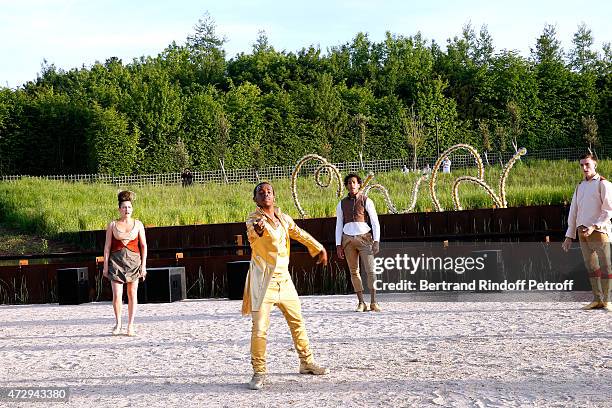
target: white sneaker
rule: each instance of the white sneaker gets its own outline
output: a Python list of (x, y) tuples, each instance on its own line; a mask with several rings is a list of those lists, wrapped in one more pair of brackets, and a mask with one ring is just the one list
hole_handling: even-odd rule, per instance
[(258, 373), (254, 373), (253, 376), (248, 385), (251, 390), (258, 390), (262, 389), (265, 383), (266, 378), (266, 374)]

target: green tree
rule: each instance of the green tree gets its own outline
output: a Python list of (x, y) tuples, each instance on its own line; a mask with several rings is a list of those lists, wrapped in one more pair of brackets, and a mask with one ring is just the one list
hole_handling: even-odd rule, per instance
[(405, 133), (408, 143), (412, 151), (413, 159), (413, 170), (417, 171), (418, 167), (417, 162), (418, 155), (421, 148), (425, 143), (427, 135), (424, 125), (420, 118), (416, 115), (413, 106), (409, 109), (402, 110), (401, 119), (404, 133)]
[(128, 175), (133, 173), (140, 158), (138, 152), (138, 144), (139, 132), (137, 128), (131, 129), (126, 116), (116, 111), (114, 107), (104, 108), (96, 104), (92, 110), (92, 121), (86, 132), (89, 149), (89, 172), (114, 175)]
[(125, 113), (129, 116), (132, 124), (140, 130), (139, 146), (143, 152), (143, 158), (138, 171), (152, 173), (173, 171), (172, 148), (181, 135), (183, 110), (183, 102), (179, 86), (170, 82), (167, 71), (163, 69), (158, 59), (149, 59), (133, 66), (132, 81)]
[(565, 66), (563, 59), (564, 54), (557, 36), (555, 27), (547, 24), (536, 43), (536, 49), (531, 51), (535, 64), (535, 73), (538, 85), (538, 97), (540, 104), (542, 117), (539, 123), (543, 137), (542, 144), (549, 147), (558, 147), (570, 145), (570, 137), (571, 131), (579, 122), (575, 115), (575, 106), (572, 100), (573, 86), (571, 73)]
[(218, 35), (216, 31), (216, 23), (209, 13), (205, 12), (194, 28), (194, 33), (187, 37), (186, 47), (190, 55), (189, 59), (194, 68), (197, 83), (202, 85), (215, 84), (222, 85), (224, 81), (225, 61), (225, 52), (223, 48), (226, 38)]
[(357, 130), (359, 145), (358, 158), (359, 156), (360, 165), (362, 170), (366, 170), (365, 169), (363, 162), (364, 151), (366, 143), (367, 133), (367, 126), (368, 120), (366, 116), (358, 112), (353, 118), (354, 124)]
[(597, 53), (591, 49), (594, 41), (590, 29), (583, 23), (578, 26), (578, 31), (574, 34), (572, 42), (574, 47), (569, 53), (570, 63), (570, 67), (576, 71), (582, 73), (593, 70), (595, 69), (597, 62)]
[(520, 108), (514, 101), (509, 101), (507, 105), (507, 109), (509, 118), (509, 124), (510, 136), (512, 145), (515, 152), (518, 152), (519, 139), (523, 131), (523, 127)]
[(225, 97), (225, 104), (224, 109), (231, 124), (228, 157), (228, 166), (232, 168), (252, 168), (255, 164), (252, 146), (260, 145), (264, 134), (264, 123), (263, 110), (261, 104), (261, 91), (257, 86), (247, 82), (229, 90)]
[(593, 153), (594, 151), (594, 147), (599, 145), (598, 131), (598, 127), (596, 119), (592, 116), (586, 116), (581, 119), (582, 124), (584, 133), (584, 140), (588, 143), (589, 147), (589, 151)]
[(603, 47), (603, 56), (598, 62), (598, 76), (596, 82), (596, 91), (598, 96), (598, 100), (596, 110), (596, 116), (599, 127), (599, 131), (601, 143), (605, 145), (612, 145), (612, 49), (609, 43), (605, 43)]
[(223, 114), (223, 108), (220, 102), (221, 96), (218, 92), (208, 87), (206, 90), (191, 94), (185, 101), (185, 111), (182, 124), (183, 126), (183, 139), (191, 160), (191, 166), (198, 170), (211, 170), (219, 168), (219, 158), (226, 158), (220, 156), (217, 143), (219, 142), (219, 132), (218, 128), (219, 116)]
[(216, 113), (216, 137), (213, 143), (213, 151), (220, 165), (220, 169), (222, 170), (226, 183), (228, 180), (225, 171), (225, 162), (228, 155), (230, 139), (230, 124), (222, 110), (217, 112)]
[(358, 149), (354, 139), (347, 137), (347, 130), (349, 122), (349, 117), (343, 103), (342, 94), (346, 87), (342, 85), (334, 85), (333, 80), (330, 74), (325, 73), (320, 75), (315, 86), (305, 86), (300, 89), (297, 99), (301, 101), (300, 111), (304, 118), (309, 124), (320, 153), (333, 161), (343, 161), (354, 160), (354, 152)]
[(191, 160), (187, 148), (185, 144), (180, 137), (179, 137), (175, 145), (173, 150), (174, 156), (174, 165), (175, 163), (174, 169), (177, 171), (181, 171), (191, 166)]

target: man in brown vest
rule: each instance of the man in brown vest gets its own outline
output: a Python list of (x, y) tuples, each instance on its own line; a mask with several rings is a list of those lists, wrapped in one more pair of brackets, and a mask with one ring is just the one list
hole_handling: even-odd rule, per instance
[[(374, 286), (374, 256), (379, 252), (380, 232), (380, 226), (373, 201), (359, 191), (362, 183), (361, 178), (356, 174), (349, 174), (344, 179), (344, 183), (348, 191), (348, 196), (341, 200), (336, 209), (336, 231), (335, 235), (337, 255), (340, 259), (346, 258), (351, 274), (351, 280), (359, 302), (356, 312), (369, 311), (363, 297), (363, 286), (359, 271), (359, 260), (361, 259), (363, 266), (366, 270), (371, 298), (370, 310), (380, 312), (381, 308), (376, 301), (376, 292)], [(371, 226), (367, 224), (369, 219)]]

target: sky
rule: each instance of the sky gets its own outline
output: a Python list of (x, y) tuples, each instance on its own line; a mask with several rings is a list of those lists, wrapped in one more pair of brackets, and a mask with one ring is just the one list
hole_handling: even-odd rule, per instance
[(516, 50), (527, 57), (546, 24), (554, 25), (564, 50), (569, 50), (578, 25), (583, 23), (592, 30), (595, 50), (600, 51), (603, 43), (612, 41), (612, 2), (597, 0), (585, 2), (560, 0), (517, 0), (511, 1), (479, 0), (422, 0), (417, 2), (409, 0), (313, 0), (296, 2), (275, 0), (176, 0), (172, 1), (146, 0), (110, 0), (104, 1), (74, 0), (0, 0), (0, 86), (15, 88), (37, 77), (43, 61), (65, 70), (91, 65), (97, 61), (103, 62), (112, 57), (117, 57), (128, 63), (141, 56), (155, 56), (171, 43), (182, 44), (206, 11), (215, 21), (218, 34), (228, 39), (224, 47), (228, 59), (241, 52), (250, 53), (260, 30), (265, 31), (270, 44), (277, 50), (296, 51), (314, 44), (323, 50), (350, 42), (358, 32), (366, 32), (372, 41), (381, 41), (387, 31), (397, 35), (410, 36), (419, 32), (428, 40), (433, 40), (442, 45), (450, 38), (461, 35), (462, 27), (469, 23), (478, 31), (482, 25), (486, 25), (497, 51), (504, 49)]

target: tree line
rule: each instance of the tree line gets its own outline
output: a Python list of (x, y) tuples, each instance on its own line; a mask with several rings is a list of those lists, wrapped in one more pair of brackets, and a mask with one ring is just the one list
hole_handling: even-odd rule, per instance
[(125, 64), (116, 58), (66, 72), (46, 63), (37, 78), (16, 89), (0, 88), (0, 174), (57, 174), (82, 173), (135, 174), (177, 171), (189, 166), (192, 170), (256, 167), (291, 164), (307, 153), (318, 153), (335, 162), (434, 155), (455, 143), (469, 143), (482, 151), (555, 148), (581, 145), (593, 148), (612, 142), (612, 49), (607, 42), (599, 52), (593, 49), (593, 33), (583, 24), (577, 28), (570, 51), (562, 49), (554, 26), (546, 25), (527, 58), (512, 50), (495, 51), (492, 38), (485, 25), (477, 31), (469, 24), (443, 47), (419, 34), (408, 36), (387, 33), (384, 41), (372, 42), (366, 33), (358, 33), (351, 41), (324, 51), (312, 46), (293, 52), (275, 50), (261, 31), (251, 51), (228, 59), (223, 47), (225, 39), (217, 35), (212, 17), (204, 14), (184, 44), (173, 43), (155, 57), (141, 57)]

